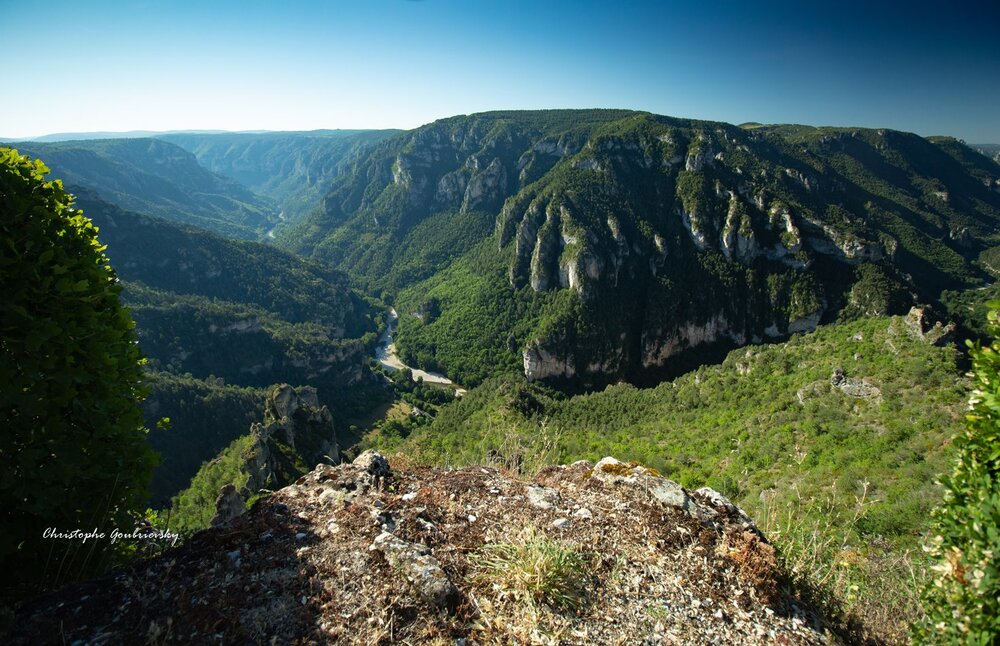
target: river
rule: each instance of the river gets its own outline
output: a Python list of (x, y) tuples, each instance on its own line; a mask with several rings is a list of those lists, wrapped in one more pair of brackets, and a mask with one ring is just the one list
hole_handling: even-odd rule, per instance
[(281, 211), (278, 216), (278, 222), (271, 229), (267, 231), (266, 236), (270, 239), (275, 239), (275, 231), (278, 226), (285, 220), (285, 216), (283, 211)]
[(399, 320), (395, 308), (389, 308), (388, 313), (387, 327), (380, 338), (375, 351), (375, 357), (381, 365), (391, 370), (398, 370), (407, 369), (411, 370), (413, 380), (420, 378), (426, 383), (430, 383), (454, 386), (456, 396), (466, 395), (466, 390), (456, 386), (453, 382), (442, 374), (426, 371), (406, 365), (399, 358), (396, 352), (396, 348), (393, 338), (393, 333)]

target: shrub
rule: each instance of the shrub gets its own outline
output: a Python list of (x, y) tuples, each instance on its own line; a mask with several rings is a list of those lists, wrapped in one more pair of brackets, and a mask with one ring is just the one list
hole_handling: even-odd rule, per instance
[(109, 531), (116, 526), (128, 532), (131, 512), (142, 510), (155, 456), (147, 446), (139, 403), (144, 395), (141, 370), (142, 360), (130, 315), (119, 303), (120, 287), (97, 238), (97, 230), (73, 204), (59, 181), (44, 181), (48, 168), (10, 149), (0, 148), (0, 283), (5, 289), (0, 311), (0, 471), (0, 567), (19, 595), (102, 568), (110, 556), (109, 541), (58, 541), (42, 539), (45, 528)]
[(934, 512), (935, 530), (926, 550), (935, 560), (933, 584), (926, 591), (924, 605), (927, 617), (916, 629), (919, 642), (994, 644), (1000, 642), (1000, 339), (1000, 301), (989, 303), (988, 324), (993, 340), (987, 347), (970, 343), (973, 365), (974, 388), (969, 398), (970, 408), (965, 428), (954, 440), (957, 457), (952, 473), (941, 480), (945, 488), (943, 505)]

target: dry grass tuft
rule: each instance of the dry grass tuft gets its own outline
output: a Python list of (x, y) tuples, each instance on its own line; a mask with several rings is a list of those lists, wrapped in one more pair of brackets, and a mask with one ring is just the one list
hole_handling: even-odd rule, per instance
[(589, 559), (574, 548), (551, 539), (533, 526), (529, 525), (516, 535), (511, 541), (484, 545), (471, 560), (479, 573), (477, 578), (480, 583), (488, 583), (501, 597), (520, 603), (536, 604), (541, 603), (560, 610), (578, 610), (586, 602), (589, 579), (588, 566)]
[(727, 535), (724, 542), (719, 547), (719, 551), (737, 565), (740, 576), (752, 585), (763, 603), (770, 604), (778, 597), (778, 591), (780, 571), (774, 547), (766, 543), (755, 532), (745, 531), (738, 534)]

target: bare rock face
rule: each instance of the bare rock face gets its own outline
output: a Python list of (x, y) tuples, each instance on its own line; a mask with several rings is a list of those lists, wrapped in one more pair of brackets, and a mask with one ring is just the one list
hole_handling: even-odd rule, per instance
[(943, 346), (953, 341), (956, 327), (953, 321), (944, 326), (940, 321), (935, 321), (932, 313), (926, 307), (914, 306), (910, 310), (904, 320), (907, 331), (913, 336), (938, 346)]
[(540, 342), (536, 341), (523, 351), (523, 368), (526, 378), (530, 381), (555, 377), (567, 378), (576, 375), (576, 369), (572, 357), (561, 358), (551, 351), (545, 348)]
[(487, 208), (502, 202), (507, 190), (507, 177), (506, 170), (498, 158), (494, 158), (484, 170), (471, 178), (465, 191), (461, 210), (466, 211), (479, 208)]
[(760, 534), (753, 522), (740, 510), (719, 493), (707, 488), (698, 491), (695, 498), (678, 483), (662, 477), (655, 471), (637, 463), (624, 463), (612, 457), (608, 456), (599, 461), (592, 469), (590, 477), (607, 484), (620, 486), (639, 487), (653, 500), (660, 505), (677, 510), (709, 526), (725, 527), (730, 524), (736, 524), (740, 530)]
[(460, 201), (465, 193), (468, 180), (468, 175), (465, 169), (460, 169), (445, 175), (439, 180), (435, 196), (436, 203), (446, 207)]
[(725, 257), (749, 265), (760, 255), (760, 249), (748, 214), (745, 207), (734, 194), (731, 194), (729, 207), (721, 239), (721, 249)]
[(550, 488), (534, 485), (529, 485), (525, 490), (525, 494), (529, 505), (538, 509), (546, 510), (558, 508), (561, 502), (558, 491)]
[(643, 367), (653, 367), (662, 365), (672, 356), (699, 345), (727, 338), (739, 343), (746, 341), (737, 330), (733, 330), (724, 314), (719, 314), (703, 322), (689, 322), (678, 325), (674, 331), (660, 330), (652, 330), (642, 339), (643, 359)]
[(232, 484), (227, 484), (221, 491), (215, 503), (216, 509), (216, 514), (211, 521), (211, 526), (215, 527), (226, 524), (236, 517), (240, 516), (246, 512), (246, 506), (242, 496), (237, 492), (236, 487)]
[(265, 401), (265, 422), (272, 421), (279, 421), (285, 419), (291, 419), (293, 415), (297, 412), (302, 402), (301, 396), (290, 386), (285, 384), (277, 387), (270, 392)]
[(703, 250), (708, 248), (711, 233), (708, 229), (708, 223), (706, 217), (697, 209), (691, 209), (686, 211), (682, 210), (680, 214), (683, 225), (688, 232), (692, 241), (699, 250)]
[(803, 223), (806, 231), (805, 239), (812, 250), (818, 253), (835, 257), (845, 263), (855, 265), (864, 262), (875, 262), (884, 259), (884, 253), (880, 246), (876, 243), (845, 234), (833, 227), (817, 220), (805, 219)]
[(360, 454), (351, 464), (363, 470), (372, 476), (377, 479), (384, 478), (390, 475), (390, 466), (388, 461), (385, 457), (373, 450), (369, 449)]
[(685, 170), (690, 171), (701, 171), (705, 165), (711, 163), (715, 155), (711, 145), (706, 141), (700, 138), (696, 138), (689, 148), (688, 154), (685, 160)]
[(881, 390), (867, 379), (860, 379), (848, 377), (843, 368), (834, 368), (830, 381), (832, 387), (837, 388), (846, 395), (853, 398), (871, 400), (881, 400)]
[(265, 404), (265, 419), (263, 425), (256, 425), (256, 431), (264, 437), (272, 435), (281, 438), (291, 449), (296, 449), (296, 437), (308, 437), (313, 444), (318, 444), (318, 448), (305, 457), (308, 463), (314, 464), (323, 461), (336, 462), (339, 458), (331, 413), (326, 406), (319, 407), (318, 397), (314, 388), (304, 387), (297, 390), (285, 383), (270, 389)]

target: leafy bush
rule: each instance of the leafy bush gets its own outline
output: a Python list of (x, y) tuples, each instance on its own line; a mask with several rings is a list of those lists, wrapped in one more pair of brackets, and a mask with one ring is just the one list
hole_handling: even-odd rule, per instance
[(958, 454), (951, 475), (941, 479), (945, 488), (943, 505), (934, 512), (936, 530), (926, 549), (937, 562), (933, 569), (936, 575), (925, 596), (926, 619), (917, 629), (918, 639), (929, 642), (979, 644), (994, 644), (1000, 641), (1000, 338), (1000, 301), (993, 301), (988, 315), (989, 329), (994, 339), (988, 346), (972, 345), (974, 388), (969, 399), (970, 409), (964, 430), (953, 440)]
[(131, 317), (119, 302), (120, 287), (97, 238), (97, 229), (72, 204), (60, 181), (44, 181), (49, 168), (10, 149), (0, 149), (0, 281), (5, 291), (0, 315), (0, 463), (0, 562), (7, 579), (26, 592), (100, 569), (111, 555), (107, 542), (52, 541), (43, 539), (43, 532), (51, 526), (61, 531), (131, 529), (130, 512), (143, 509), (154, 456), (146, 443), (140, 402), (143, 397), (141, 358)]

